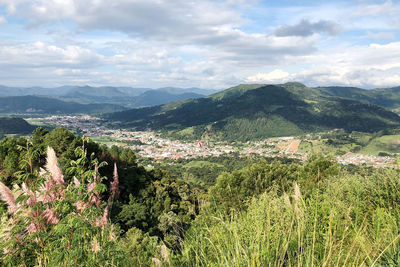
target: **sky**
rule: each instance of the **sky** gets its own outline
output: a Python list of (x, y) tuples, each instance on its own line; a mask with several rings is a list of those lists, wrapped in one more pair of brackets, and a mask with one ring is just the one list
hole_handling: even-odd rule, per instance
[(290, 81), (298, 81), (310, 86), (336, 85), (368, 88), (400, 86), (400, 0), (348, 0), (344, 1), (250, 0), (32, 0), (0, 0), (0, 84), (8, 86), (37, 86), (50, 87), (67, 85), (116, 86), (149, 87), (154, 88), (169, 86), (180, 87), (197, 87), (209, 89), (222, 89), (242, 83), (282, 83)]

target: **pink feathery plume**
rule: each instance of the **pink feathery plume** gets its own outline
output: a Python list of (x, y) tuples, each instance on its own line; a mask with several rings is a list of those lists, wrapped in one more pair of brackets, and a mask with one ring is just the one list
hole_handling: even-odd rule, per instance
[(101, 203), (101, 201), (98, 195), (96, 194), (92, 194), (89, 198), (89, 202), (94, 204), (98, 207), (100, 207)]
[(46, 168), (50, 173), (52, 177), (51, 177), (57, 185), (63, 185), (65, 184), (63, 174), (62, 174), (60, 166), (55, 153), (54, 149), (50, 147), (48, 147), (47, 150), (47, 159)]
[(114, 173), (113, 177), (114, 179), (110, 186), (111, 190), (111, 195), (110, 193), (109, 201), (111, 201), (111, 202), (118, 198), (120, 193), (119, 188), (119, 179), (118, 175), (117, 166), (115, 162), (114, 164)]
[(81, 184), (79, 180), (78, 180), (74, 175), (73, 180), (75, 187), (76, 188), (80, 187)]
[(97, 217), (99, 218), (95, 219), (95, 223), (94, 221), (95, 226), (99, 227), (103, 227), (107, 225), (108, 221), (109, 211), (109, 206), (107, 205), (105, 209), (104, 213), (102, 217)]
[(109, 213), (109, 206), (107, 205), (104, 211), (104, 213), (101, 220), (103, 226), (107, 225)]
[(91, 194), (89, 197), (89, 201), (90, 203), (94, 203), (97, 207), (100, 207), (101, 204), (101, 200), (99, 194), (93, 189), (95, 189), (97, 185), (96, 181), (95, 181), (87, 186), (88, 193), (92, 193)]
[(16, 211), (17, 207), (15, 200), (15, 197), (11, 190), (1, 182), (0, 183), (0, 199), (4, 201), (8, 206), (8, 210), (10, 214), (12, 214)]
[(26, 204), (30, 207), (33, 207), (35, 204), (37, 199), (36, 198), (36, 193), (30, 190), (25, 183), (22, 183), (22, 184), (21, 188), (23, 193), (29, 196), (30, 197), (26, 200)]
[(98, 218), (96, 218), (94, 222), (94, 225), (97, 227), (101, 227), (102, 225), (102, 218), (100, 217)]
[(78, 201), (74, 204), (76, 208), (79, 213), (86, 209), (88, 206), (89, 205), (85, 202), (80, 200), (81, 201)]
[(28, 227), (27, 226), (27, 231), (31, 234), (38, 232), (37, 226), (36, 226), (32, 221)]
[(87, 189), (88, 193), (93, 192), (97, 185), (97, 183), (95, 182), (88, 184)]
[(44, 186), (40, 188), (40, 193), (41, 193), (38, 199), (43, 202), (46, 203), (54, 201), (58, 199), (59, 199), (60, 196), (62, 196), (62, 189), (58, 194), (55, 182), (53, 179), (47, 179)]
[(48, 224), (56, 224), (60, 221), (59, 220), (55, 211), (54, 211), (48, 207), (44, 210), (42, 214), (43, 216), (46, 220)]

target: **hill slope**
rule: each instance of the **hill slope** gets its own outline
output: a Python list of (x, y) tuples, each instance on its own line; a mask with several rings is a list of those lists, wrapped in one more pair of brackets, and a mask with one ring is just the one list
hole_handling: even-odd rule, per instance
[(31, 125), (23, 119), (21, 118), (14, 118), (0, 117), (0, 133), (5, 134), (27, 134), (32, 132), (36, 127), (32, 125)]
[(161, 90), (151, 90), (146, 92), (145, 92), (140, 95), (133, 98), (130, 106), (135, 107), (139, 107), (152, 106), (161, 105), (169, 102), (176, 101), (193, 98), (200, 98), (205, 96), (203, 95), (188, 92), (186, 93), (171, 93), (167, 91)]
[(50, 98), (41, 97), (33, 96), (17, 96), (13, 97), (0, 97), (0, 113), (15, 113), (50, 114), (69, 114), (90, 113), (88, 114), (101, 113), (112, 112), (124, 110), (122, 106), (111, 104), (83, 104), (68, 102), (64, 102), (56, 99)]
[(107, 115), (110, 119), (122, 121), (126, 126), (138, 129), (163, 129), (176, 136), (191, 138), (206, 138), (234, 140), (245, 140), (276, 136), (298, 135), (303, 133), (337, 128), (342, 128), (349, 131), (376, 131), (383, 128), (400, 126), (400, 117), (392, 112), (376, 105), (336, 96), (330, 96), (319, 88), (310, 88), (298, 83), (288, 83), (281, 85), (240, 85), (215, 94), (205, 98), (170, 103), (155, 107), (129, 110)]
[(373, 104), (385, 107), (391, 109), (400, 108), (400, 87), (386, 88), (381, 88), (369, 90), (362, 89), (354, 87), (322, 87), (318, 89), (322, 95), (340, 97), (359, 101)]

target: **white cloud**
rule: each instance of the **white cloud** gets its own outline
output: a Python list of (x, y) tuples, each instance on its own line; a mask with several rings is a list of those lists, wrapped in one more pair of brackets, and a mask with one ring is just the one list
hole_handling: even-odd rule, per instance
[(379, 41), (386, 40), (394, 40), (395, 38), (395, 34), (391, 32), (377, 32), (367, 31), (366, 36), (365, 34), (364, 38), (367, 38), (375, 40), (381, 40)]
[(0, 16), (0, 26), (6, 24), (7, 22), (6, 18), (4, 16)]
[[(24, 0), (0, 0), (7, 4), (15, 14), (26, 19), (31, 27), (45, 26), (51, 22), (65, 20), (72, 20), (83, 34), (87, 31), (96, 30), (122, 32), (128, 35), (130, 39), (143, 43), (145, 48), (153, 51), (152, 46), (161, 47), (171, 54), (183, 47), (194, 47), (198, 54), (210, 61), (222, 61), (249, 66), (259, 66), (272, 65), (284, 61), (286, 56), (305, 55), (315, 51), (315, 38), (287, 37), (277, 37), (262, 33), (248, 33), (238, 28), (248, 21), (243, 19), (241, 12), (234, 6), (247, 4), (240, 0), (215, 1), (211, 0), (193, 1), (180, 0), (172, 1), (146, 0), (116, 0), (112, 1), (100, 0), (90, 0), (86, 1), (74, 0), (36, 0), (32, 1)], [(155, 61), (147, 52), (143, 54), (150, 56), (144, 61)], [(144, 57), (135, 52), (136, 57)], [(253, 5), (257, 1), (252, 1)]]
[(355, 16), (388, 16), (397, 14), (400, 10), (400, 6), (398, 5), (393, 4), (392, 0), (388, 0), (381, 4), (365, 4), (358, 7), (352, 15)]
[(56, 67), (61, 66), (73, 68), (88, 68), (98, 66), (101, 62), (103, 58), (102, 56), (91, 50), (74, 45), (69, 45), (64, 48), (46, 44), (42, 42), (36, 42), (34, 43), (9, 43), (4, 45), (0, 45), (0, 62), (1, 68), (15, 67), (22, 68), (33, 67), (37, 68), (46, 67)]
[[(22, 42), (18, 34), (13, 38), (0, 40), (0, 78), (11, 83), (23, 82), (27, 85), (68, 84), (72, 81), (100, 85), (126, 85), (152, 87), (163, 86), (197, 86), (211, 88), (225, 88), (244, 81), (277, 83), (289, 80), (297, 80), (314, 85), (342, 84), (364, 86), (398, 85), (400, 46), (397, 42), (380, 45), (366, 45), (354, 46), (354, 43), (366, 43), (375, 38), (381, 42), (395, 40), (399, 8), (395, 2), (388, 1), (378, 5), (372, 5), (362, 2), (357, 10), (353, 0), (350, 5), (346, 2), (323, 4), (317, 8), (307, 5), (282, 6), (275, 8), (256, 0), (196, 0), (192, 1), (178, 0), (171, 1), (151, 0), (0, 0), (0, 5), (6, 5), (8, 22), (4, 28), (17, 21), (24, 21), (9, 31), (7, 35), (12, 37), (12, 30), (22, 28), (21, 33), (33, 34)], [(348, 34), (329, 37), (340, 32), (340, 24), (347, 28)], [(361, 28), (366, 36), (357, 35)], [(257, 4), (256, 10), (248, 7)], [(249, 10), (255, 14), (244, 13)]]
[(303, 58), (303, 62), (309, 66), (314, 66), (307, 70), (299, 71), (291, 76), (292, 79), (298, 80), (314, 86), (325, 85), (342, 85), (366, 87), (379, 87), (396, 86), (400, 85), (400, 60), (400, 42), (394, 42), (383, 45), (374, 44), (347, 48), (345, 51), (339, 51), (328, 54), (319, 54), (308, 56)]
[(246, 82), (257, 82), (255, 83), (262, 82), (286, 82), (289, 75), (290, 74), (286, 72), (279, 69), (276, 69), (268, 73), (259, 73), (255, 75), (247, 77)]

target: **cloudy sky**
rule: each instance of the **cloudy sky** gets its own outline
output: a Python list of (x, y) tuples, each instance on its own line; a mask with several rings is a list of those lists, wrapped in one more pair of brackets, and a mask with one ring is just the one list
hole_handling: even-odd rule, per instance
[(348, 85), (368, 88), (400, 85), (400, 1), (392, 0), (299, 1), (295, 0), (193, 0), (0, 0), (0, 84), (11, 86), (105, 85), (143, 87), (158, 87), (169, 86), (220, 89), (241, 83), (280, 83), (290, 81), (300, 81), (310, 86), (329, 85)]

